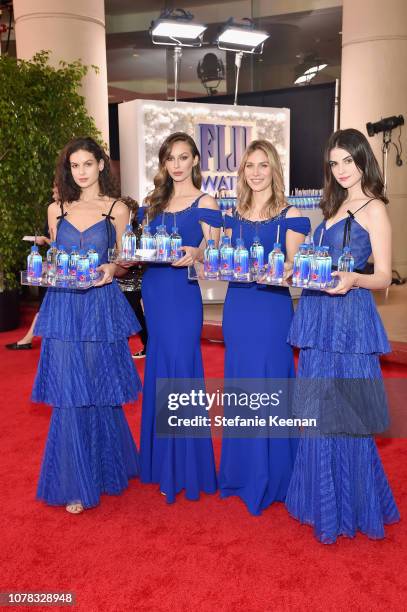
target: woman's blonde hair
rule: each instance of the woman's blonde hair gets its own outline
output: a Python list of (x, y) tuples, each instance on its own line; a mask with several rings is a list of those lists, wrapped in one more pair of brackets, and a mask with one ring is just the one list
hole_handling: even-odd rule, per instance
[(165, 210), (167, 206), (173, 190), (173, 180), (169, 175), (165, 165), (171, 153), (171, 149), (176, 142), (184, 142), (189, 145), (193, 158), (198, 158), (198, 163), (193, 166), (192, 171), (192, 183), (197, 189), (201, 189), (202, 177), (200, 167), (200, 155), (195, 142), (189, 135), (183, 132), (176, 132), (167, 137), (162, 144), (159, 151), (159, 168), (157, 173), (154, 177), (154, 188), (148, 195), (145, 200), (146, 203), (149, 207), (149, 219), (152, 219)]
[(280, 158), (275, 148), (269, 141), (263, 140), (254, 140), (249, 144), (244, 153), (238, 171), (237, 192), (238, 208), (238, 212), (243, 215), (250, 210), (252, 202), (252, 190), (247, 183), (244, 170), (249, 156), (255, 151), (260, 150), (264, 152), (268, 159), (272, 173), (272, 180), (271, 187), (272, 191), (271, 196), (267, 202), (265, 208), (265, 217), (270, 218), (275, 216), (286, 206), (286, 202), (284, 194), (284, 186), (283, 171)]

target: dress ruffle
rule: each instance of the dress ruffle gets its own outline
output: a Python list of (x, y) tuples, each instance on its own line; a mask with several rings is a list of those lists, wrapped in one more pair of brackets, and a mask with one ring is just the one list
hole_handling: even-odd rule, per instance
[(328, 352), (374, 354), (381, 354), (390, 352), (390, 346), (383, 325), (377, 312), (371, 291), (364, 289), (350, 290), (346, 295), (332, 295), (304, 290), (295, 315), (288, 337), (289, 343), (300, 348), (314, 348)]
[(50, 425), (37, 493), (37, 498), (53, 505), (64, 505), (78, 501), (86, 508), (98, 505), (102, 493), (117, 495), (127, 488), (129, 479), (138, 476), (139, 466), (137, 451), (121, 406), (89, 406), (80, 408), (54, 408)]
[(41, 308), (35, 328), (35, 335), (45, 338), (64, 340), (71, 342), (96, 341), (113, 342), (126, 339), (140, 330), (140, 326), (132, 309), (122, 294), (115, 281), (113, 283), (85, 290), (55, 289), (48, 289)]
[(42, 402), (55, 406), (64, 407), (97, 406), (115, 406), (135, 400), (141, 388), (141, 383), (136, 371), (128, 348), (127, 339), (114, 342), (73, 342), (45, 337), (42, 342), (41, 349), (41, 356), (37, 374), (34, 384), (32, 396), (33, 401)]
[(286, 498), (286, 506), (291, 515), (303, 523), (313, 525), (316, 537), (324, 544), (334, 543), (338, 536), (354, 537), (358, 530), (373, 539), (380, 539), (385, 536), (384, 525), (397, 522), (400, 517), (374, 441), (371, 437), (361, 438), (343, 437), (301, 438), (299, 445), (293, 475)]

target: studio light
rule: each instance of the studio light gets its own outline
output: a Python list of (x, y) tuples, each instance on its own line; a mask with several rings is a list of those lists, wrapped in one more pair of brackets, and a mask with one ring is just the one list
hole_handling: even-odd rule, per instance
[[(370, 137), (372, 137), (376, 134), (383, 133), (382, 158), (382, 167), (384, 186), (384, 193), (386, 194), (387, 190), (388, 174), (388, 157), (390, 146), (393, 145), (396, 150), (396, 166), (403, 166), (402, 155), (401, 128), (404, 124), (404, 118), (402, 114), (397, 116), (391, 116), (383, 118), (376, 122), (368, 122), (366, 125), (366, 129)], [(398, 145), (394, 142), (392, 142), (392, 130), (399, 127)]]
[(217, 94), (218, 88), (222, 80), (225, 80), (225, 67), (223, 61), (213, 53), (206, 53), (205, 55), (199, 63), (197, 69), (197, 73), (199, 78), (206, 90), (208, 95), (213, 95)]
[(223, 27), (216, 42), (220, 50), (231, 51), (235, 53), (235, 62), (236, 70), (235, 91), (234, 104), (237, 105), (238, 86), (241, 63), (244, 54), (262, 54), (264, 43), (270, 36), (267, 32), (255, 29), (254, 23), (250, 18), (245, 18), (238, 22), (231, 17)]
[(151, 23), (150, 30), (150, 34), (153, 44), (158, 45), (174, 47), (174, 101), (177, 101), (180, 62), (182, 55), (182, 47), (202, 47), (203, 34), (207, 26), (193, 22), (193, 15), (183, 9), (177, 8), (175, 9), (165, 9), (161, 14), (159, 18)]

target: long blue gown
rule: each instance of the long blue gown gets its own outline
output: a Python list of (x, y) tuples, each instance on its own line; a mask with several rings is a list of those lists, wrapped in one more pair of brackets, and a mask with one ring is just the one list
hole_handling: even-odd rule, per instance
[[(379, 360), (379, 355), (391, 350), (370, 290), (359, 288), (342, 295), (333, 296), (323, 293), (304, 291), (294, 318), (288, 339), (291, 344), (300, 347), (298, 377), (305, 379), (333, 379), (337, 387), (341, 379), (357, 379), (348, 383), (363, 393), (367, 389), (363, 405), (356, 406), (356, 412), (343, 414), (346, 404), (338, 401), (327, 401), (319, 393), (321, 401), (299, 403), (294, 410), (299, 417), (308, 416), (313, 411), (325, 426), (318, 434), (301, 436), (293, 474), (286, 500), (286, 506), (291, 515), (304, 523), (313, 525), (316, 537), (323, 543), (334, 543), (339, 535), (354, 537), (358, 529), (373, 539), (384, 538), (384, 525), (398, 521), (399, 514), (379, 457), (372, 434), (386, 429), (388, 420), (387, 405), (384, 394), (380, 403), (375, 400), (375, 391), (383, 386)], [(355, 260), (355, 269), (363, 270), (372, 251), (368, 232), (354, 219), (352, 226), (350, 246)], [(328, 245), (335, 265), (342, 251), (345, 220), (341, 220), (328, 229), (323, 222), (315, 232), (315, 241), (319, 241), (320, 231), (324, 229), (324, 244)]]
[[(115, 281), (110, 284), (86, 290), (49, 289), (40, 310), (34, 334), (42, 337), (41, 355), (32, 395), (33, 401), (49, 403), (53, 409), (36, 497), (52, 505), (63, 505), (80, 501), (85, 508), (96, 506), (102, 493), (119, 494), (128, 486), (128, 480), (139, 474), (139, 460), (137, 450), (122, 409), (122, 404), (136, 399), (141, 386), (128, 346), (128, 337), (138, 332), (140, 325)], [(85, 249), (94, 244), (102, 264), (107, 262), (108, 248), (113, 246), (116, 238), (115, 229), (109, 217), (94, 224), (83, 232), (79, 232), (63, 215), (57, 229), (57, 242), (68, 250), (74, 245)]]
[[(200, 491), (213, 494), (217, 488), (217, 483), (212, 443), (208, 429), (208, 437), (199, 438), (167, 436), (159, 438), (156, 433), (156, 379), (203, 379), (204, 375), (200, 342), (203, 319), (203, 310), (200, 289), (196, 282), (189, 282), (187, 268), (168, 265), (153, 264), (148, 267), (142, 279), (142, 294), (148, 333), (148, 338), (144, 384), (140, 450), (142, 483), (159, 483), (160, 491), (166, 495), (167, 502), (174, 502), (177, 493), (185, 488), (185, 497), (190, 500), (199, 500)], [(199, 197), (191, 206), (176, 214), (176, 223), (184, 245), (198, 247), (203, 237), (200, 221), (216, 227), (221, 227), (222, 219), (219, 211), (198, 207)], [(174, 213), (163, 213), (150, 222), (152, 234), (163, 221), (170, 235), (174, 222)]]
[[(230, 283), (225, 301), (223, 319), (223, 332), (226, 349), (225, 358), (225, 379), (274, 379), (286, 379), (294, 377), (294, 364), (292, 348), (287, 342), (287, 334), (292, 320), (293, 312), (291, 297), (287, 288)], [(219, 480), (219, 486), (222, 497), (237, 495), (244, 501), (249, 511), (254, 515), (258, 515), (274, 501), (284, 501), (291, 475), (297, 446), (297, 439), (258, 437), (254, 439), (242, 438), (223, 438)], [(307, 235), (310, 227), (308, 218), (295, 217), (286, 219), (288, 207), (277, 216), (263, 222), (251, 222), (236, 216), (226, 218), (227, 227), (232, 228), (232, 245), (241, 234), (248, 250), (256, 234), (265, 248), (265, 258), (273, 248), (277, 233), (277, 226), (280, 225), (280, 240), (284, 253), (287, 229)]]

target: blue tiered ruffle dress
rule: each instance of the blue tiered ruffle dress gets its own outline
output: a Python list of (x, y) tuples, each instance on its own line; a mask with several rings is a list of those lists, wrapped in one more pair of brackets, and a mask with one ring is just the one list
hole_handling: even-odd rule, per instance
[[(53, 505), (64, 505), (78, 501), (86, 508), (97, 506), (101, 493), (120, 494), (128, 485), (128, 480), (139, 473), (138, 453), (121, 405), (137, 398), (141, 383), (133, 363), (128, 345), (128, 337), (138, 332), (140, 325), (115, 281), (110, 284), (85, 290), (49, 289), (41, 307), (34, 334), (42, 337), (41, 355), (32, 395), (33, 401), (44, 402), (54, 406), (38, 485), (37, 498)], [(68, 251), (74, 245), (87, 250), (92, 244), (98, 252), (100, 263), (107, 263), (108, 248), (114, 246), (117, 234), (109, 216), (80, 233), (66, 218), (63, 209), (57, 232), (58, 245), (64, 245)]]
[[(148, 266), (142, 281), (142, 294), (148, 332), (148, 337), (144, 384), (140, 450), (141, 466), (141, 480), (145, 483), (157, 483), (169, 503), (174, 502), (177, 493), (184, 489), (186, 499), (197, 500), (201, 492), (214, 493), (217, 488), (217, 483), (212, 443), (209, 428), (206, 437), (175, 437), (170, 434), (158, 436), (156, 432), (156, 384), (158, 379), (203, 379), (204, 375), (200, 342), (203, 319), (203, 309), (200, 289), (197, 283), (188, 281), (188, 271), (186, 267), (176, 267), (158, 264)], [(150, 224), (152, 233), (164, 222), (170, 235), (175, 220), (184, 245), (198, 247), (203, 239), (202, 222), (218, 228), (222, 223), (222, 217), (219, 211), (198, 206), (200, 197), (191, 206), (175, 214), (168, 213), (158, 215)]]
[[(311, 435), (304, 434), (300, 441), (293, 473), (286, 500), (288, 511), (301, 522), (313, 525), (316, 537), (323, 543), (334, 543), (339, 535), (354, 537), (358, 530), (373, 539), (384, 538), (384, 525), (399, 521), (399, 514), (379, 457), (372, 434), (385, 430), (388, 424), (387, 405), (382, 383), (379, 355), (391, 350), (370, 290), (360, 288), (351, 290), (345, 295), (332, 295), (304, 290), (289, 333), (289, 342), (301, 349), (297, 376), (302, 379), (316, 379), (313, 394), (311, 386), (303, 385), (303, 391), (308, 390), (308, 398), (297, 403), (295, 411), (299, 417), (316, 417), (320, 431)], [(350, 247), (355, 260), (355, 269), (363, 270), (372, 251), (368, 233), (355, 219), (352, 224)], [(324, 244), (328, 244), (335, 265), (342, 251), (345, 221), (341, 220), (328, 229), (322, 223), (315, 231), (315, 242), (319, 242), (320, 232), (324, 230)], [(349, 391), (358, 394), (358, 402), (343, 400)], [(348, 389), (341, 383), (342, 379), (351, 379)], [(321, 379), (331, 379), (335, 384), (326, 383)], [(336, 389), (342, 389), (338, 395)]]
[[(230, 283), (224, 306), (223, 329), (226, 350), (225, 355), (225, 379), (288, 379), (295, 377), (293, 351), (286, 339), (293, 316), (292, 302), (288, 288), (249, 284)], [(297, 438), (271, 438), (264, 435), (252, 438), (228, 437), (224, 430), (219, 480), (219, 486), (222, 497), (239, 496), (252, 514), (258, 515), (274, 501), (284, 501), (291, 476), (298, 442)], [(286, 218), (288, 207), (272, 219), (260, 222), (251, 222), (237, 216), (225, 218), (226, 227), (232, 229), (232, 242), (235, 247), (236, 238), (242, 236), (248, 250), (256, 234), (265, 248), (265, 259), (273, 247), (279, 226), (280, 242), (285, 253), (286, 232), (289, 230), (303, 234), (308, 234), (310, 227), (309, 219), (300, 217)], [(253, 386), (254, 391), (260, 391), (262, 382), (258, 387)]]

